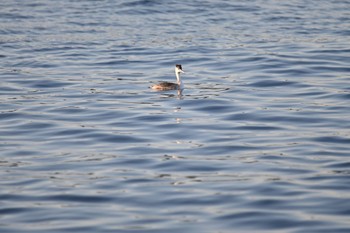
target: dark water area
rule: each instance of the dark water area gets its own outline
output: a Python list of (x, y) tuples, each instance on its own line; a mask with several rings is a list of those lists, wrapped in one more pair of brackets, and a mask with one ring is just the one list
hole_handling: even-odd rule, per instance
[[(0, 3), (0, 232), (213, 232), (350, 232), (350, 1), (304, 1), (300, 0), (284, 1), (263, 0), (245, 1), (210, 0), (206, 1), (84, 1), (62, 0), (13, 1), (5, 0)], [(174, 64), (182, 64), (185, 89), (181, 95), (175, 91), (159, 92), (148, 87), (160, 81), (175, 81)]]

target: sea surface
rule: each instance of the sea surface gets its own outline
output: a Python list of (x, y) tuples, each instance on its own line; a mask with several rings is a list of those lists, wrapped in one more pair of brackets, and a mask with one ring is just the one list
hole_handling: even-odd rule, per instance
[[(168, 0), (103, 0), (99, 1), (67, 0), (1, 0), (0, 5), (0, 233), (123, 232), (177, 233), (192, 232), (227, 233), (231, 232), (350, 233), (350, 1), (328, 0), (311, 1), (303, 0), (276, 1), (272, 0), (233, 1), (223, 0), (190, 1)], [(185, 87), (183, 93), (153, 91), (148, 87), (160, 81), (175, 81), (174, 64), (181, 64), (185, 72), (182, 76)]]

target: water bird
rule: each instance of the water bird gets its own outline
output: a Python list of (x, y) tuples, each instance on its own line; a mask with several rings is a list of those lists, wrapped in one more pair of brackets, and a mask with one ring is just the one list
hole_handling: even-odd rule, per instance
[(181, 79), (181, 78), (180, 74), (185, 72), (182, 70), (182, 66), (180, 64), (176, 64), (175, 67), (175, 73), (177, 81), (177, 83), (165, 82), (161, 82), (150, 87), (154, 90), (162, 91), (171, 90), (181, 90), (184, 88), (183, 83)]

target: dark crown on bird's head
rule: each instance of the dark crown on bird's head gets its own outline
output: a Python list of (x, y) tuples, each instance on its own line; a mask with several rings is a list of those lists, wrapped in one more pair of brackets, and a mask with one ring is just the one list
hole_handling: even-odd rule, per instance
[(180, 64), (176, 64), (176, 67), (180, 69), (181, 70), (182, 70), (182, 66)]

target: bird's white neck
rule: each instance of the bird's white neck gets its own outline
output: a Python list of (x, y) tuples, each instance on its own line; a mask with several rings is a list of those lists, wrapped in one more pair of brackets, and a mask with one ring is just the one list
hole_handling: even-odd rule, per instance
[(178, 84), (180, 89), (183, 89), (183, 83), (181, 79), (180, 72), (175, 71), (176, 76), (177, 80), (177, 84)]

